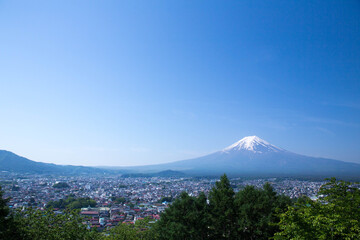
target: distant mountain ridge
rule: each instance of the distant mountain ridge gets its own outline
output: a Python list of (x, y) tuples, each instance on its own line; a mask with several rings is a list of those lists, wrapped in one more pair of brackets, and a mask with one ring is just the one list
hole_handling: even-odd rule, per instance
[(0, 150), (0, 171), (14, 172), (19, 173), (44, 174), (62, 174), (66, 175), (71, 174), (103, 174), (112, 172), (114, 171), (102, 169), (97, 168), (80, 166), (64, 165), (59, 165), (47, 163), (37, 162), (28, 159), (15, 154), (9, 151), (4, 150)]
[(164, 170), (166, 171), (162, 171), (153, 173), (126, 173), (122, 174), (123, 179), (124, 178), (131, 177), (184, 177), (187, 175), (179, 171), (168, 170)]

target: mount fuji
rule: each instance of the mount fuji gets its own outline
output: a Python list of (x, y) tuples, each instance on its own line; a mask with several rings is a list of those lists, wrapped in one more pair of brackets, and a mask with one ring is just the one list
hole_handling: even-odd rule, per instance
[(360, 176), (360, 164), (353, 163), (330, 159), (306, 156), (294, 153), (273, 145), (262, 139), (256, 136), (248, 136), (225, 148), (212, 154), (197, 158), (186, 160), (178, 161), (170, 163), (137, 167), (132, 168), (132, 170), (143, 172), (149, 172), (167, 170), (180, 171), (192, 175), (217, 175), (225, 173), (232, 175), (242, 175), (257, 176), (261, 175), (272, 176), (317, 176), (324, 177), (337, 176), (342, 177), (347, 176), (352, 177), (356, 177)]

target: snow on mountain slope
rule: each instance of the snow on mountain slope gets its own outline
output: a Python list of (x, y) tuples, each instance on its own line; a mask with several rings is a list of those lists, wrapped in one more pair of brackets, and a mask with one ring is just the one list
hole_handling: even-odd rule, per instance
[(228, 153), (234, 151), (249, 151), (255, 153), (277, 152), (285, 152), (285, 150), (275, 146), (260, 138), (256, 136), (247, 136), (249, 137), (245, 137), (237, 142), (222, 150), (222, 152), (224, 152)]

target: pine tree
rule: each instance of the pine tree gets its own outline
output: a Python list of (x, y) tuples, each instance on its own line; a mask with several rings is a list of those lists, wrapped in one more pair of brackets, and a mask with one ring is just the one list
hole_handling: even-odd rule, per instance
[(9, 240), (16, 239), (21, 239), (19, 229), (17, 229), (16, 224), (14, 221), (13, 215), (11, 214), (9, 209), (7, 205), (9, 199), (4, 199), (3, 197), (3, 193), (0, 185), (0, 239), (5, 239)]
[(210, 191), (209, 196), (210, 218), (210, 239), (237, 239), (236, 214), (234, 201), (234, 197), (235, 193), (230, 185), (230, 182), (225, 173), (221, 178), (220, 181), (216, 182), (215, 187)]
[(170, 207), (165, 210), (160, 219), (155, 226), (157, 234), (159, 235), (159, 239), (164, 240), (168, 239), (177, 240), (201, 240), (208, 239), (208, 214), (207, 210), (206, 197), (202, 192), (197, 198), (189, 196), (186, 192), (183, 192), (178, 199), (176, 199)]
[(1, 190), (1, 185), (0, 187), (0, 239), (4, 239), (5, 233), (6, 235), (8, 220), (9, 210), (6, 204), (7, 204), (7, 199), (3, 199), (3, 193)]
[(238, 219), (239, 235), (241, 239), (247, 239), (251, 240), (255, 239), (262, 240), (268, 239), (273, 236), (276, 231), (278, 231), (278, 227), (274, 223), (279, 221), (277, 212), (282, 210), (284, 211), (291, 202), (290, 197), (278, 196), (270, 184), (266, 183), (263, 187), (263, 189), (257, 189), (253, 186), (247, 186), (236, 194), (235, 201), (236, 208), (238, 212)]

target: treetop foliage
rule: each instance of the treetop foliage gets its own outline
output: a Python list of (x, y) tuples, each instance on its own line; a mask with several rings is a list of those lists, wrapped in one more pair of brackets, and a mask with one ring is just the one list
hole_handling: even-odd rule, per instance
[(69, 188), (70, 187), (67, 183), (63, 182), (57, 182), (59, 183), (55, 183), (53, 186), (53, 188)]
[(45, 206), (48, 208), (71, 209), (81, 209), (81, 208), (90, 206), (91, 207), (95, 207), (96, 205), (96, 201), (88, 197), (86, 198), (75, 198), (71, 196), (70, 196), (65, 199), (61, 199), (57, 201), (49, 201), (47, 205)]
[(206, 196), (202, 193), (198, 198), (189, 196), (186, 192), (182, 192), (180, 197), (176, 199), (170, 207), (166, 209), (164, 213), (161, 215), (161, 219), (157, 223), (156, 228), (159, 239), (189, 240), (194, 239), (205, 239), (208, 235), (208, 224), (209, 220), (208, 211), (208, 207), (206, 203)]
[(298, 201), (295, 205), (288, 208), (288, 211), (280, 215), (280, 220), (278, 224), (280, 231), (276, 233), (274, 239), (319, 239), (323, 240), (334, 239), (344, 239), (348, 240), (355, 239), (360, 239), (360, 192), (359, 188), (353, 186), (350, 182), (342, 181), (338, 181), (334, 178), (330, 178), (326, 184), (321, 187), (318, 193), (318, 201), (313, 201), (308, 198), (304, 198)]
[(220, 178), (220, 181), (216, 182), (215, 187), (210, 191), (209, 196), (209, 206), (210, 210), (209, 213), (211, 225), (210, 226), (212, 238), (221, 239), (234, 239), (236, 236), (236, 225), (237, 213), (235, 209), (235, 205), (234, 200), (235, 193), (230, 185), (230, 181), (225, 174)]

